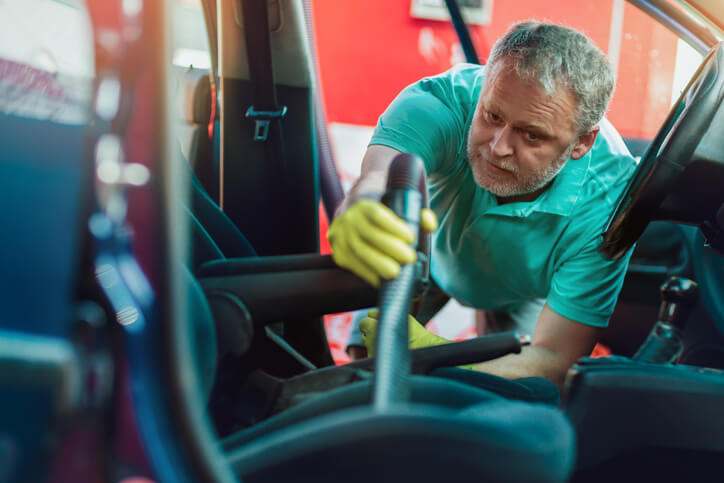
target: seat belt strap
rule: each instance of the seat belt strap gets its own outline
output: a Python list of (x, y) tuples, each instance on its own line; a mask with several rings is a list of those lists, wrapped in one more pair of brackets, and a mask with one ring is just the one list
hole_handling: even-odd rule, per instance
[(287, 112), (287, 107), (278, 105), (274, 80), (272, 62), (267, 0), (242, 0), (244, 29), (251, 87), (251, 97), (252, 105), (247, 109), (245, 116), (255, 121), (253, 139), (258, 142), (264, 142), (268, 139), (271, 122), (281, 119)]

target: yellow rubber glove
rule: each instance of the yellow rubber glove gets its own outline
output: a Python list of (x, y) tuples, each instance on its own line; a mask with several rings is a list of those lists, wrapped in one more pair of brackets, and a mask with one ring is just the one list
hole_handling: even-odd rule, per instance
[[(415, 349), (434, 346), (441, 345), (453, 342), (429, 331), (412, 316), (408, 314), (409, 340), (409, 345), (410, 349)], [(361, 320), (359, 326), (362, 333), (362, 343), (366, 348), (369, 357), (374, 357), (376, 350), (376, 336), (379, 314), (379, 309), (373, 309), (368, 312), (368, 316)], [(468, 369), (475, 369), (475, 364), (471, 364), (458, 367)]]
[[(351, 271), (375, 287), (379, 286), (381, 279), (394, 279), (400, 272), (400, 265), (416, 262), (417, 255), (411, 246), (416, 236), (406, 223), (380, 202), (367, 199), (363, 199), (355, 203), (333, 220), (327, 234), (332, 249), (332, 255), (336, 264)], [(424, 209), (421, 213), (421, 224), (424, 231), (431, 232), (437, 228), (437, 220), (432, 210)]]

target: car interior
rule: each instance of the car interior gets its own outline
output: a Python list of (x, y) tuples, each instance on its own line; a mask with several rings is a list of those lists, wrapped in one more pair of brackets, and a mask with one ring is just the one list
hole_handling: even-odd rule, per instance
[[(164, 5), (126, 6), (113, 14), (88, 1), (94, 30), (96, 77), (86, 122), (71, 127), (23, 119), (18, 113), (0, 116), (9, 144), (1, 158), (9, 176), (0, 176), (9, 203), (22, 208), (2, 216), (4, 226), (18, 226), (11, 249), (1, 256), (4, 284), (12, 279), (24, 297), (6, 297), (9, 324), (3, 324), (0, 381), (14, 396), (3, 406), (3, 427), (17, 439), (16, 467), (29, 467), (33, 453), (45, 454), (51, 474), (72, 464), (59, 451), (78, 425), (99, 436), (86, 442), (116, 477), (138, 471), (177, 481), (340, 481), (431, 481), (591, 481), (640, 478), (705, 478), (718, 471), (724, 452), (724, 286), (724, 68), (723, 24), (688, 30), (706, 47), (706, 56), (652, 141), (626, 140), (639, 165), (602, 238), (602, 251), (614, 258), (635, 247), (621, 294), (601, 342), (611, 349), (611, 356), (582, 358), (570, 370), (563, 390), (548, 400), (526, 395), (524, 381), (507, 381), (494, 391), (435, 376), (435, 371), (519, 352), (527, 341), (509, 332), (423, 349), (407, 349), (406, 312), (424, 310), (430, 247), (421, 235), (419, 262), (382, 290), (374, 289), (320, 253), (320, 209), (330, 218), (343, 194), (328, 141), (320, 94), (310, 1), (202, 0), (211, 56), (211, 69), (170, 67), (162, 36)], [(382, 311), (377, 357), (335, 366), (321, 319), (325, 315), (376, 306)], [(663, 318), (680, 330), (683, 350), (674, 362), (651, 362), (638, 351)], [(424, 173), (413, 156), (399, 158), (386, 195), (389, 201), (401, 190), (425, 203)], [(150, 468), (117, 462), (125, 447), (119, 441), (137, 441)], [(664, 10), (672, 24), (687, 27), (683, 11)], [(25, 405), (38, 417), (20, 421), (12, 417)], [(445, 1), (453, 20), (461, 18), (456, 0)], [(51, 446), (43, 441), (48, 431), (66, 436)], [(645, 10), (672, 2), (631, 2)], [(44, 320), (34, 335), (23, 321)], [(26, 180), (34, 196), (28, 205), (27, 189), (17, 180)], [(121, 32), (115, 45), (102, 33)], [(706, 2), (688, 2), (708, 13)], [(55, 249), (44, 249), (50, 233)], [(48, 142), (33, 142), (40, 131)], [(455, 22), (463, 44), (466, 32)]]
[[(720, 271), (721, 265), (710, 264), (716, 256), (705, 240), (716, 247), (716, 234), (721, 228), (716, 219), (723, 200), (720, 188), (721, 164), (712, 154), (718, 150), (713, 138), (719, 126), (715, 115), (722, 99), (721, 81), (716, 80), (721, 49), (713, 49), (683, 94), (678, 109), (674, 110), (654, 141), (642, 151), (640, 145), (632, 145), (643, 156), (636, 179), (612, 220), (605, 242), (610, 255), (620, 254), (638, 241), (617, 308), (608, 329), (602, 338), (616, 356), (602, 359), (583, 359), (572, 371), (563, 408), (576, 430), (579, 439), (577, 469), (581, 478), (618, 466), (624, 457), (637, 462), (643, 468), (648, 455), (674, 450), (679, 457), (706, 459), (703, 455), (720, 451), (716, 430), (703, 432), (696, 429), (697, 436), (679, 434), (682, 427), (701, 428), (704, 421), (716, 419), (715, 409), (721, 395), (721, 381), (716, 371), (708, 373), (697, 368), (724, 368), (721, 334), (716, 331), (723, 314), (708, 310), (706, 300), (714, 300), (719, 287), (700, 284), (699, 298), (684, 316), (684, 351), (678, 362), (684, 369), (633, 362), (631, 358), (641, 345), (656, 321), (662, 300), (659, 287), (672, 276), (697, 280), (701, 270)], [(316, 434), (315, 439), (323, 439), (330, 447), (311, 448), (300, 440), (289, 443), (290, 461), (282, 468), (260, 462), (259, 444), (270, 450), (290, 437), (286, 431), (298, 430), (292, 423), (305, 422), (311, 427), (319, 421), (309, 419), (354, 405), (370, 402), (370, 393), (356, 399), (350, 392), (372, 387), (381, 376), (368, 380), (371, 363), (321, 368), (319, 355), (288, 338), (285, 332), (292, 323), (284, 309), (268, 314), (270, 300), (279, 300), (278, 306), (300, 308), (307, 304), (310, 316), (374, 305), (374, 294), (366, 293), (351, 280), (330, 282), (331, 277), (345, 276), (330, 265), (320, 266), (312, 259), (319, 256), (270, 260), (268, 254), (257, 261), (207, 260), (195, 272), (206, 294), (213, 294), (210, 302), (217, 328), (220, 320), (234, 325), (216, 314), (221, 310), (218, 300), (227, 305), (233, 293), (238, 303), (247, 307), (250, 328), (284, 319), (282, 332), (294, 359), (310, 361), (316, 369), (299, 367), (290, 374), (278, 366), (279, 356), (265, 362), (253, 362), (242, 370), (258, 371), (246, 379), (252, 387), (240, 389), (239, 395), (247, 391), (257, 394), (259, 385), (266, 388), (263, 401), (249, 409), (249, 396), (236, 396), (244, 400), (242, 415), (228, 416), (212, 397), (211, 412), (228, 424), (216, 426), (233, 468), (246, 478), (263, 479), (297, 473), (296, 465), (302, 465), (306, 472), (332, 454), (335, 461), (344, 462), (344, 444), (333, 436)], [(244, 153), (244, 159), (255, 159), (253, 152), (246, 146), (237, 146), (249, 140), (245, 133), (255, 130), (248, 116), (240, 125), (241, 116), (223, 116), (227, 112), (249, 103), (238, 100), (235, 90), (254, 93), (254, 78), (242, 65), (243, 51), (241, 46), (231, 59), (219, 58), (219, 85), (222, 92), (234, 92), (233, 97), (226, 97), (219, 108), (222, 119), (219, 131), (240, 133), (233, 145), (221, 147), (224, 166), (223, 193), (231, 192), (231, 185), (236, 197), (241, 192), (256, 201), (260, 196), (240, 180), (253, 180), (258, 187), (258, 176), (239, 173), (229, 161)], [(272, 52), (279, 103), (271, 103), (270, 112), (280, 105), (295, 106), (297, 90), (301, 84), (307, 87), (305, 104), (293, 108), (311, 118), (314, 111), (314, 94), (309, 87), (314, 71), (314, 65), (297, 66), (284, 56), (294, 51), (297, 63), (306, 57), (299, 54), (300, 46), (310, 47), (304, 36), (302, 12), (285, 12), (283, 5), (279, 10), (270, 9), (270, 16), (286, 14), (297, 15), (297, 20), (278, 20), (279, 24), (301, 27), (297, 33), (277, 31), (279, 52)], [(708, 379), (697, 381), (704, 385), (683, 396), (693, 410), (683, 410), (692, 420), (669, 427), (660, 413), (650, 411), (652, 403), (668, 396), (672, 387), (679, 391), (700, 376)], [(250, 233), (251, 246), (271, 246), (262, 236), (254, 234), (249, 215), (235, 212), (252, 205), (224, 196), (224, 211), (244, 233)], [(445, 406), (456, 399), (447, 388), (446, 397), (439, 400), (434, 397), (439, 380), (428, 377), (417, 392), (413, 384), (410, 402)], [(248, 34), (240, 33), (239, 22), (226, 27), (224, 21), (233, 17), (222, 12), (219, 28), (222, 38), (240, 46), (250, 42)], [(318, 295), (297, 288), (303, 279), (313, 286), (343, 287), (350, 292), (330, 297), (328, 290)], [(207, 167), (220, 161), (198, 158), (190, 162), (198, 174), (219, 169)], [(607, 386), (620, 384), (620, 378), (639, 377), (638, 390), (633, 394), (628, 386), (615, 389)], [(286, 134), (300, 129), (298, 123), (286, 119), (279, 123)], [(358, 440), (348, 450), (357, 456), (371, 450), (357, 448)], [(387, 444), (391, 437), (380, 435), (380, 440), (370, 443), (377, 447)], [(241, 268), (256, 263), (267, 263), (267, 269), (251, 269)], [(493, 470), (489, 460), (485, 469), (470, 470), (480, 475)], [(454, 364), (440, 356), (442, 365), (461, 364), (468, 361), (460, 358)], [(627, 411), (612, 411), (611, 406), (626, 403)], [(410, 467), (401, 463), (405, 457), (397, 453), (395, 466)], [(205, 128), (208, 106), (199, 122), (201, 130)], [(318, 283), (310, 281), (322, 270), (327, 270)], [(706, 223), (713, 228), (708, 234), (697, 228)], [(284, 136), (285, 152), (300, 152), (298, 148), (288, 147)], [(507, 457), (496, 457), (496, 461), (510, 467)], [(228, 400), (230, 393), (225, 388), (223, 395), (231, 406), (240, 404)], [(305, 126), (306, 139), (312, 139), (312, 127)], [(424, 435), (416, 433), (412, 440), (424, 442)], [(308, 177), (315, 177), (315, 167), (311, 162)], [(416, 445), (409, 458), (420, 458)], [(268, 286), (276, 286), (279, 291), (269, 298), (272, 291)], [(422, 474), (430, 475), (435, 469), (426, 467)], [(276, 225), (267, 236), (278, 236)], [(283, 187), (278, 188), (288, 194), (284, 181), (277, 180)], [(332, 434), (345, 431), (332, 425)], [(284, 47), (285, 34), (293, 46)], [(303, 179), (304, 173), (294, 173), (295, 179)], [(292, 252), (305, 252), (299, 244)], [(240, 338), (253, 339), (250, 331)], [(426, 366), (425, 373), (435, 368), (434, 364)], [(282, 261), (290, 263), (286, 268), (279, 268)], [(445, 349), (452, 354), (455, 343)], [(288, 252), (275, 250), (276, 257)], [(544, 455), (548, 462), (555, 461), (550, 455)], [(324, 478), (312, 471), (313, 479)], [(340, 305), (320, 306), (333, 301)], [(660, 438), (661, 432), (667, 432), (668, 438)], [(635, 439), (629, 435), (629, 431), (637, 432)], [(184, 75), (198, 74), (189, 69)], [(479, 349), (473, 352), (479, 355), (486, 351)], [(254, 62), (250, 51), (248, 63)], [(536, 468), (537, 475), (542, 478), (541, 470)], [(300, 72), (309, 78), (299, 79)], [(273, 331), (266, 326), (267, 336)], [(373, 425), (374, 418), (364, 424)], [(195, 250), (199, 243), (191, 242)], [(697, 440), (682, 444), (687, 439)], [(365, 479), (372, 475), (359, 475)]]

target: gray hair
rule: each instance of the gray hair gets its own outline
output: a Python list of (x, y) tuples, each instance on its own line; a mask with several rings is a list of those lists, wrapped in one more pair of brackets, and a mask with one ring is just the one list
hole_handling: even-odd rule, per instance
[(576, 125), (580, 134), (589, 132), (603, 117), (614, 90), (615, 76), (607, 57), (583, 33), (568, 27), (542, 23), (530, 20), (513, 25), (504, 36), (494, 44), (488, 61), (489, 67), (501, 60), (511, 59), (514, 63), (514, 69), (522, 80), (537, 80), (551, 97), (559, 87), (568, 88), (575, 98), (577, 109)]

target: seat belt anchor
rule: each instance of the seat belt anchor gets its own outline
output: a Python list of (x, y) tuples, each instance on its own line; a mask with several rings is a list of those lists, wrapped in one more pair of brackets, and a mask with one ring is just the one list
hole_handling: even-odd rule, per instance
[(268, 137), (270, 122), (275, 119), (280, 119), (287, 113), (287, 106), (281, 106), (280, 109), (272, 111), (258, 111), (254, 109), (254, 106), (250, 106), (245, 113), (245, 117), (250, 118), (255, 120), (255, 123), (253, 139), (258, 142), (265, 142)]

